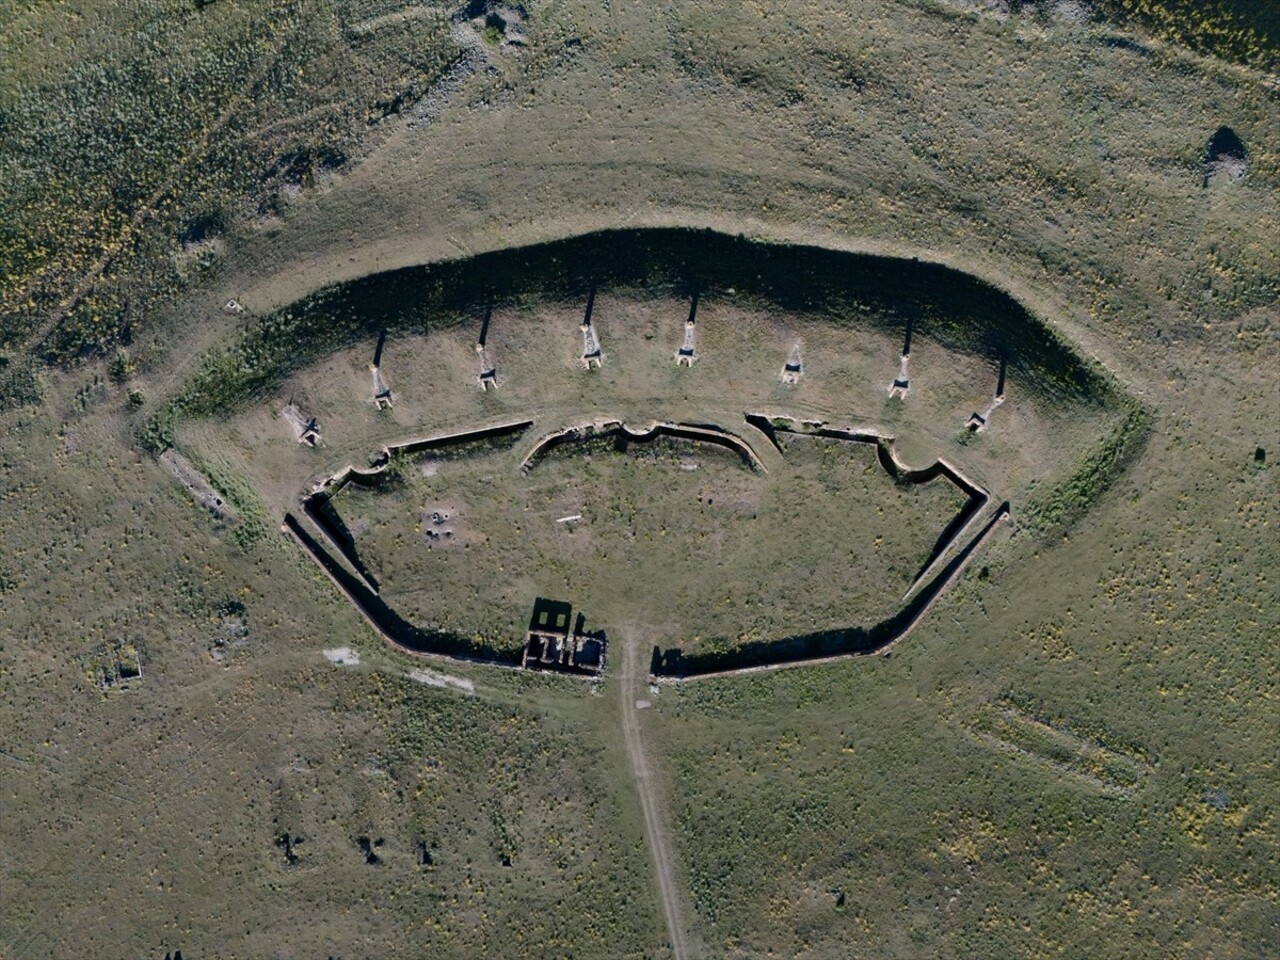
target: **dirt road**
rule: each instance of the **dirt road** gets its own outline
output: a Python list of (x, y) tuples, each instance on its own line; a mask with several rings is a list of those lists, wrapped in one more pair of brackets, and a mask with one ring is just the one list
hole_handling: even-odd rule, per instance
[(653, 862), (674, 960), (686, 960), (690, 957), (682, 916), (681, 903), (658, 801), (657, 789), (645, 755), (636, 704), (647, 692), (645, 687), (646, 675), (639, 667), (642, 643), (641, 636), (632, 628), (628, 628), (623, 637), (622, 668), (620, 674), (620, 696), (623, 732), (634, 775), (643, 815), (647, 840)]

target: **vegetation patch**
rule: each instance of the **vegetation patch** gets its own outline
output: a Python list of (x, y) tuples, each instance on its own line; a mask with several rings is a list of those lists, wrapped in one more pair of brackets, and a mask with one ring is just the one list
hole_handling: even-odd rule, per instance
[(984, 705), (968, 722), (968, 728), (987, 741), (1021, 755), (1041, 760), (1059, 771), (1129, 795), (1136, 791), (1151, 772), (1151, 767), (1142, 757), (1078, 735), (1070, 730), (1045, 723), (1021, 711), (1008, 699)]
[(0, 412), (25, 406), (36, 405), (41, 401), (40, 381), (36, 362), (30, 356), (20, 355), (16, 357), (0, 354)]
[(1273, 71), (1280, 70), (1280, 8), (1266, 0), (1092, 0), (1098, 14), (1117, 22), (1142, 28), (1165, 40), (1180, 44), (1200, 52)]
[[(130, 341), (150, 326), (181, 290), (212, 275), (221, 260), (213, 234), (241, 233), (278, 213), (372, 136), (371, 126), (418, 103), (461, 55), (446, 26), (450, 5), (426, 1), (414, 22), (391, 22), (378, 31), (361, 31), (362, 12), (375, 3), (327, 0), (318, 5), (286, 0), (270, 4), (198, 3), (181, 0), (139, 0), (75, 13), (36, 4), (8, 4), (0, 14), (0, 60), (6, 64), (0, 143), (6, 174), (0, 181), (0, 266), (0, 344), (39, 340), (44, 357), (62, 363)], [(32, 56), (53, 46), (61, 56)]]
[(1132, 461), (1142, 453), (1151, 428), (1151, 413), (1134, 403), (1125, 417), (1113, 430), (1082, 456), (1071, 474), (1052, 485), (1048, 491), (1034, 494), (1024, 509), (1022, 522), (1034, 536), (1043, 538), (1065, 530), (1081, 518)]

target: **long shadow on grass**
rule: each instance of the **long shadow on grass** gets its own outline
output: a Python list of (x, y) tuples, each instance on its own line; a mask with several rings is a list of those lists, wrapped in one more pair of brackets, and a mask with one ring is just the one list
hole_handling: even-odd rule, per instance
[(533, 302), (585, 303), (595, 289), (633, 291), (646, 295), (683, 296), (695, 279), (701, 300), (729, 296), (739, 303), (806, 314), (838, 326), (874, 325), (896, 333), (904, 322), (949, 348), (1008, 356), (1026, 391), (1048, 399), (1107, 404), (1114, 387), (1042, 321), (1004, 291), (972, 275), (933, 263), (810, 247), (763, 243), (701, 229), (629, 229), (604, 231), (546, 243), (372, 275), (324, 289), (257, 321), (232, 350), (209, 356), (203, 368), (143, 431), (148, 445), (164, 444), (174, 421), (216, 415), (269, 394), (287, 375), (335, 350), (383, 332), (420, 334), (470, 321), (489, 305), (521, 305)]
[(795, 636), (776, 641), (751, 643), (726, 652), (685, 655), (680, 649), (661, 650), (655, 647), (651, 664), (652, 675), (661, 678), (689, 678), (839, 657), (870, 654), (884, 649), (904, 636), (919, 622), (939, 595), (957, 578), (973, 555), (999, 523), (1009, 516), (1008, 502), (1000, 506), (982, 530), (897, 614), (868, 628), (858, 626), (828, 630)]
[(340, 564), (313, 538), (292, 514), (285, 514), (284, 527), (304, 549), (376, 631), (389, 641), (409, 652), (440, 655), (457, 659), (515, 667), (520, 665), (521, 649), (501, 649), (444, 631), (422, 629), (409, 623)]
[(352, 534), (332, 504), (330, 495), (323, 492), (307, 498), (303, 502), (303, 508), (307, 515), (335, 546), (372, 589), (375, 593), (378, 589), (378, 583), (361, 559)]

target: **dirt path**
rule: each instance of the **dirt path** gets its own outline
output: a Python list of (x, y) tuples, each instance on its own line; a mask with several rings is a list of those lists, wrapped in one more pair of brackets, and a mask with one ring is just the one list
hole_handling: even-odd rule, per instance
[(623, 644), (622, 668), (620, 674), (620, 696), (623, 734), (632, 766), (643, 815), (646, 836), (654, 866), (674, 960), (687, 960), (690, 956), (686, 939), (680, 898), (659, 806), (657, 787), (645, 756), (636, 704), (645, 692), (645, 675), (638, 667), (641, 641), (634, 628), (627, 628), (622, 638)]
[[(113, 240), (102, 245), (102, 253), (86, 270), (72, 289), (25, 340), (26, 349), (36, 347), (57, 331), (66, 317), (90, 291), (132, 239), (161, 207), (163, 202), (173, 191), (184, 172), (208, 152), (216, 137), (227, 126), (244, 103), (251, 100), (258, 86), (276, 66), (286, 45), (297, 31), (286, 27), (271, 56), (261, 58), (258, 67), (231, 97), (220, 113), (196, 139), (192, 147), (173, 164)], [(28, 292), (63, 262), (56, 258), (23, 288)], [(90, 211), (83, 219), (87, 220), (97, 211)], [(23, 291), (18, 291), (15, 296), (21, 296)]]

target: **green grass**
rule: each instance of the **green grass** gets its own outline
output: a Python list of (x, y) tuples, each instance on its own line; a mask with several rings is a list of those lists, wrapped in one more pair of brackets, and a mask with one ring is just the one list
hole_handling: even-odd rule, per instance
[[(787, 461), (765, 476), (751, 472), (729, 451), (689, 441), (659, 440), (618, 453), (611, 438), (557, 446), (524, 478), (512, 470), (511, 458), (444, 461), (426, 478), (418, 461), (399, 470), (401, 482), (367, 491), (350, 486), (332, 501), (388, 603), (413, 622), (478, 637), (499, 648), (518, 642), (535, 596), (569, 599), (587, 616), (589, 630), (637, 622), (690, 654), (729, 651), (751, 642), (778, 640), (802, 632), (873, 623), (893, 615), (943, 529), (960, 508), (964, 496), (944, 479), (920, 486), (898, 486), (880, 467), (871, 446), (804, 438), (787, 443)], [(436, 526), (454, 532), (450, 538), (428, 538)], [(556, 518), (578, 514), (582, 521), (558, 525)], [(432, 524), (431, 512), (447, 514), (444, 524)]]
[[(45, 341), (44, 355), (62, 362), (130, 340), (181, 290), (217, 272), (218, 245), (233, 222), (276, 215), (292, 193), (305, 190), (343, 163), (376, 122), (412, 105), (451, 64), (457, 53), (448, 35), (444, 7), (430, 9), (429, 16), (367, 32), (354, 29), (377, 3), (308, 5), (286, 0), (265, 4), (194, 4), (187, 0), (133, 0), (106, 9), (94, 4), (9, 6), (0, 18), (0, 158), (6, 171), (0, 199), (8, 214), (0, 226), (0, 343), (19, 344), (34, 333)], [(40, 43), (55, 43), (71, 56), (44, 57)], [(86, 288), (80, 279), (98, 273), (99, 279)]]
[(1097, 0), (1096, 8), (1100, 14), (1125, 25), (1136, 25), (1159, 37), (1226, 60), (1253, 65), (1274, 71), (1280, 68), (1280, 13), (1274, 4), (1252, 0), (1106, 0)]
[(1151, 427), (1150, 413), (1136, 405), (1110, 434), (1100, 440), (1095, 447), (1084, 454), (1067, 477), (1059, 481), (1042, 495), (1034, 494), (1026, 509), (1027, 526), (1035, 536), (1042, 537), (1061, 532), (1085, 516), (1089, 509), (1142, 451)]
[(38, 366), (32, 358), (24, 356), (12, 357), (4, 355), (0, 357), (0, 410), (6, 410), (28, 405), (38, 404), (41, 397)]
[[(668, 957), (632, 776), (618, 737), (619, 686), (434, 664), (475, 684), (475, 696), (405, 680), (423, 662), (384, 647), (274, 524), (308, 482), (406, 436), (539, 415), (722, 417), (727, 409), (884, 425), (912, 465), (947, 449), (1012, 498), (1019, 523), (1034, 479), (1043, 534), (1000, 539), (889, 658), (661, 689), (639, 716), (693, 936), (705, 956), (1249, 957), (1273, 953), (1280, 898), (1274, 735), (1277, 548), (1275, 336), (1280, 255), (1275, 89), (1228, 30), (1229, 65), (1198, 54), (1160, 24), (1067, 19), (1060, 3), (1004, 20), (960, 1), (650, 6), (577, 0), (530, 6), (523, 49), (492, 49), (418, 120), (419, 95), (455, 62), (443, 6), (411, 11), (390, 0), (338, 4), (142, 2), (16, 3), (0, 8), (0, 382), (0, 716), (3, 726), (0, 888), (0, 952), (9, 957), (450, 954)], [(907, 303), (787, 303), (707, 288), (694, 371), (673, 370), (688, 277), (661, 277), (635, 295), (603, 291), (597, 306), (608, 363), (588, 380), (573, 365), (582, 290), (499, 299), (491, 340), (503, 387), (483, 397), (474, 384), (477, 312), (435, 308), (436, 288), (406, 289), (424, 304), (387, 343), (395, 412), (376, 415), (364, 397), (377, 314), (316, 317), (343, 333), (309, 347), (271, 317), (360, 277), (618, 227), (709, 226), (728, 236), (945, 262), (977, 278), (953, 315), (981, 320), (1001, 290), (1023, 307), (1001, 331), (1025, 331), (1142, 403), (1145, 427), (1114, 405), (1071, 402), (1073, 373), (1035, 397), (1016, 377), (989, 431), (956, 445), (964, 417), (988, 396), (994, 341), (951, 339), (947, 311), (923, 308), (908, 404), (884, 402)], [(139, 427), (195, 382), (191, 411), (166, 423), (181, 448), (246, 480), (271, 523), (245, 547), (219, 531), (137, 442)], [(85, 658), (124, 638), (142, 651), (143, 681), (103, 692), (83, 675)], [(1204, 186), (1204, 145), (1225, 124), (1248, 146), (1248, 175)], [(1135, 757), (1145, 771), (1122, 793), (1063, 770), (1077, 744), (1119, 780), (1103, 751)], [(301, 449), (278, 418), (291, 387), (323, 423), (325, 447)], [(993, 704), (1010, 723), (1001, 733), (1057, 758), (1054, 764), (973, 735), (970, 722)], [(229, 601), (242, 604), (249, 635), (220, 663), (209, 655)], [(803, 339), (806, 378), (789, 392), (775, 378), (794, 339)], [(550, 281), (583, 281), (595, 265), (566, 254)], [(282, 826), (306, 837), (293, 868), (276, 844)], [(1262, 32), (1274, 4), (1231, 4)], [(480, 260), (506, 290), (519, 260)], [(361, 665), (334, 667), (322, 650), (354, 648)], [(381, 838), (379, 866), (366, 866), (356, 842)], [(433, 870), (418, 866), (418, 840), (433, 844)], [(112, 376), (118, 345), (133, 362)]]

